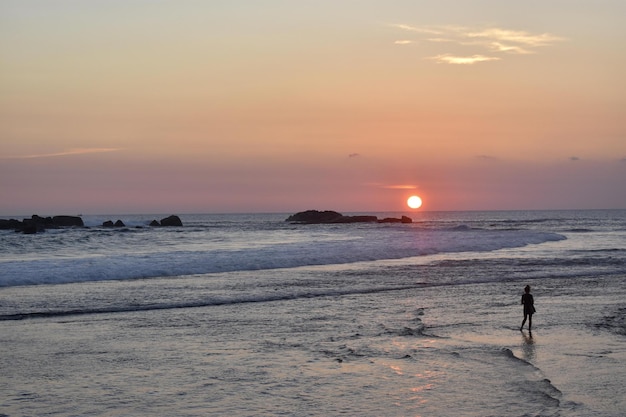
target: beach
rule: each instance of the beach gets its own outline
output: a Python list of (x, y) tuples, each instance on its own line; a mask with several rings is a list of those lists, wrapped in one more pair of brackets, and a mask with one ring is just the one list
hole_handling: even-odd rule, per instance
[[(271, 415), (450, 416), (620, 416), (626, 408), (624, 397), (626, 346), (626, 294), (623, 252), (614, 242), (623, 242), (623, 229), (617, 237), (612, 230), (566, 232), (559, 230), (567, 239), (488, 251), (467, 251), (353, 262), (120, 280), (95, 280), (55, 284), (15, 285), (0, 288), (2, 349), (1, 414), (9, 416), (38, 415), (71, 416), (227, 415), (246, 416)], [(531, 285), (536, 307), (532, 334), (519, 328), (522, 318), (521, 295), (526, 284)], [(396, 233), (402, 225), (377, 229), (376, 233)], [(307, 234), (333, 233), (329, 228), (305, 229)], [(332, 241), (345, 242), (345, 228)]]

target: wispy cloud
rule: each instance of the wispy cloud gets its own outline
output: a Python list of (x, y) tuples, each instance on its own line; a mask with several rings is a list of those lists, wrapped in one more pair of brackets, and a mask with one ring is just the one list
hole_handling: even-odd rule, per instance
[(391, 26), (407, 31), (425, 34), (435, 35), (439, 35), (445, 33), (439, 29), (432, 27), (425, 26), (419, 27), (403, 24), (392, 24)]
[(414, 185), (404, 184), (400, 184), (396, 185), (381, 185), (381, 188), (392, 189), (414, 189), (418, 188)]
[(557, 42), (566, 40), (565, 39), (548, 33), (538, 34), (533, 34), (523, 31), (518, 31), (495, 28), (490, 28), (484, 30), (468, 32), (464, 35), (470, 38), (477, 38), (484, 39), (489, 42), (508, 42), (513, 44), (524, 45), (533, 48), (552, 45)]
[(79, 155), (110, 152), (114, 152), (122, 150), (122, 148), (73, 148), (54, 153), (38, 154), (17, 155), (0, 157), (2, 159), (23, 159), (46, 158), (64, 156)]
[(491, 57), (482, 55), (462, 56), (456, 56), (449, 54), (444, 54), (433, 57), (428, 58), (434, 60), (440, 63), (444, 63), (462, 65), (471, 65), (476, 63), (490, 61), (499, 60), (502, 58), (495, 57)]
[(394, 44), (399, 45), (406, 45), (414, 43), (414, 41), (408, 40), (396, 40), (394, 43)]
[[(394, 24), (390, 26), (412, 34), (417, 38), (395, 41), (396, 45), (400, 42), (428, 42), (473, 49), (469, 54), (463, 55), (443, 50), (441, 54), (428, 58), (441, 63), (470, 65), (480, 62), (496, 61), (502, 59), (502, 55), (509, 54), (523, 55), (537, 53), (538, 48), (551, 46), (567, 39), (550, 33), (532, 33), (525, 31), (505, 29), (496, 27), (480, 28), (448, 25), (444, 26), (413, 26), (405, 24)], [(486, 52), (494, 53), (499, 56), (487, 56)]]

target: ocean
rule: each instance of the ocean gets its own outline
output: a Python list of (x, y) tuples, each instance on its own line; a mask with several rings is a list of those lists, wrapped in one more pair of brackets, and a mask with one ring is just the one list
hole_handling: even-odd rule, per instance
[[(148, 227), (149, 221), (166, 216), (134, 215), (82, 216), (87, 227), (56, 229), (30, 235), (0, 230), (0, 416), (425, 416), (513, 416), (612, 417), (626, 414), (626, 210), (525, 211), (366, 213), (383, 217), (411, 216), (414, 223), (294, 224), (285, 221), (289, 214), (225, 214), (179, 215), (184, 227)], [(519, 329), (523, 318), (520, 300), (525, 285), (530, 285), (537, 311), (533, 317), (532, 332)], [(121, 219), (127, 227), (104, 228), (103, 221)]]

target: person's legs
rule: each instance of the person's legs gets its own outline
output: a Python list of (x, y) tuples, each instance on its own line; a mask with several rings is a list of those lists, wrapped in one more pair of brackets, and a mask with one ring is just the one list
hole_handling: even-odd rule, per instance
[(524, 325), (526, 322), (528, 315), (525, 314), (524, 317), (523, 321), (520, 328), (520, 332), (522, 330)]
[(532, 323), (532, 314), (530, 314), (528, 318), (529, 327), (528, 325), (529, 331), (531, 331)]

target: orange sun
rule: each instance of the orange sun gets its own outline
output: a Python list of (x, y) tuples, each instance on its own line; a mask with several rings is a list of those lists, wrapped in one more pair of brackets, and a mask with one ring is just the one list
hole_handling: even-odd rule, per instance
[(421, 207), (422, 205), (422, 199), (418, 196), (414, 195), (410, 197), (409, 197), (407, 201), (407, 205), (412, 209), (417, 209)]

